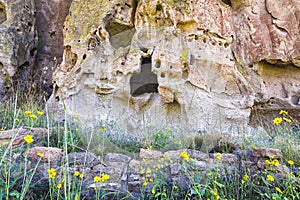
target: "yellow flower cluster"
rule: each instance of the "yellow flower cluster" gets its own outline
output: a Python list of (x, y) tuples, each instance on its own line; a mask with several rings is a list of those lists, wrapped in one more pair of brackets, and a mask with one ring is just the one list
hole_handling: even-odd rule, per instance
[(29, 116), (29, 118), (34, 119), (38, 119), (38, 116), (36, 116), (38, 115), (40, 115), (40, 116), (44, 114), (42, 111), (38, 111), (37, 110), (36, 115), (32, 113), (33, 112), (28, 110), (24, 112), (24, 114)]
[(272, 160), (267, 160), (265, 161), (266, 165), (273, 166), (277, 166), (275, 167), (279, 166), (279, 161), (276, 159)]
[(278, 125), (284, 121), (290, 123), (293, 121), (285, 116), (289, 115), (288, 114), (288, 112), (284, 110), (282, 110), (278, 113), (283, 116), (281, 117), (274, 118), (273, 123), (276, 125)]
[(142, 177), (142, 179), (144, 182), (143, 181), (143, 186), (147, 186), (148, 184), (153, 182), (153, 179), (152, 178), (148, 178)]
[(190, 161), (189, 160), (190, 155), (186, 152), (182, 152), (180, 155), (180, 159), (181, 158), (186, 161)]
[(80, 173), (79, 171), (75, 171), (74, 174), (75, 176), (81, 178), (79, 179), (83, 179), (84, 175), (85, 174)]
[(268, 174), (266, 178), (266, 180), (273, 182), (275, 180), (273, 176)]
[(54, 178), (56, 175), (56, 170), (53, 168), (51, 168), (47, 170), (48, 174), (49, 174), (49, 178)]
[(28, 143), (26, 144), (29, 144), (33, 142), (34, 140), (32, 136), (30, 135), (26, 135), (26, 137), (25, 135), (23, 139), (26, 140), (24, 141)]
[(220, 162), (222, 157), (222, 154), (218, 152), (219, 153), (214, 154), (214, 158), (217, 159), (218, 162)]
[(110, 179), (110, 176), (107, 174), (103, 173), (102, 172), (101, 177), (97, 176), (94, 177), (94, 182), (96, 183), (100, 181), (101, 182), (105, 182), (105, 181)]

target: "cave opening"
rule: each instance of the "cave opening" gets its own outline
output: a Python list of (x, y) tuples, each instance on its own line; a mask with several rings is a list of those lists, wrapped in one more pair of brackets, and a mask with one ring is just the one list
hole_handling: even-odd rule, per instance
[(139, 73), (133, 75), (130, 80), (130, 94), (133, 96), (137, 96), (141, 95), (145, 93), (158, 93), (158, 86), (157, 75), (152, 72), (152, 61), (151, 57), (146, 57), (142, 59), (142, 60)]

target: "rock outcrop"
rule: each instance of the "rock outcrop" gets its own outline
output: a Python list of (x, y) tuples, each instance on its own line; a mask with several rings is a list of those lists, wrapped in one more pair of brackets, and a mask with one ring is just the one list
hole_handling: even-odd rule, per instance
[(52, 74), (57, 65), (61, 63), (64, 49), (63, 42), (63, 25), (67, 16), (69, 12), (70, 5), (73, 0), (35, 0), (36, 10), (36, 26), (38, 39), (37, 52), (35, 62), (35, 72), (34, 72), (36, 79), (35, 81), (40, 84), (38, 88), (41, 93), (47, 97), (51, 96), (52, 90)]
[[(56, 171), (55, 176), (51, 182), (57, 184), (63, 184), (64, 177), (70, 177), (67, 180), (73, 183), (79, 183), (79, 194), (82, 199), (96, 199), (95, 190), (104, 194), (101, 199), (120, 199), (130, 196), (130, 199), (143, 199), (143, 195), (150, 194), (153, 189), (159, 188), (160, 185), (165, 184), (165, 189), (170, 192), (174, 185), (178, 187), (178, 199), (190, 192), (195, 181), (195, 177), (198, 177), (198, 184), (203, 184), (203, 189), (207, 182), (212, 181), (210, 177), (214, 172), (216, 176), (214, 181), (222, 179), (238, 185), (242, 184), (242, 180), (249, 180), (254, 185), (258, 187), (262, 187), (259, 182), (263, 183), (264, 176), (271, 172), (273, 176), (282, 179), (293, 174), (299, 173), (299, 169), (284, 164), (281, 159), (281, 151), (277, 149), (259, 148), (255, 148), (251, 151), (242, 150), (238, 150), (233, 153), (204, 153), (200, 151), (189, 149), (163, 152), (143, 149), (142, 148), (138, 158), (132, 158), (126, 155), (114, 153), (109, 153), (101, 157), (89, 152), (75, 152), (64, 155), (61, 149), (49, 147), (34, 147), (19, 155), (10, 162), (16, 165), (20, 162), (25, 163), (25, 157), (31, 162), (27, 166), (29, 171), (37, 168), (32, 178), (32, 183), (35, 183), (31, 190), (37, 200), (38, 194), (49, 190), (49, 179), (47, 171), (51, 168)], [(108, 175), (107, 180), (103, 181), (95, 181), (95, 177), (100, 177), (102, 173)], [(66, 159), (69, 161), (63, 165), (68, 167), (68, 176), (61, 165)], [(297, 177), (296, 174), (293, 178), (297, 185)], [(82, 178), (77, 174), (83, 174)], [(245, 175), (249, 178), (243, 179)], [(11, 178), (15, 178), (13, 173)]]
[(29, 88), (33, 82), (32, 77), (34, 63), (37, 43), (37, 38), (35, 26), (35, 5), (33, 0), (24, 1), (24, 0), (4, 0), (0, 2), (0, 73), (0, 99), (2, 100), (6, 98), (16, 90), (20, 93), (25, 92), (27, 88)]
[[(295, 111), (299, 110), (300, 82), (299, 55), (300, 57), (299, 35), (300, 1), (223, 1), (219, 0), (205, 1), (167, 1), (161, 0), (121, 1), (74, 1), (71, 6), (69, 15), (65, 24), (65, 47), (63, 61), (54, 74), (54, 94), (52, 101), (64, 102), (68, 113), (77, 115), (90, 126), (102, 124), (111, 129), (120, 129), (131, 134), (140, 133), (146, 127), (154, 127), (153, 130), (167, 126), (171, 126), (178, 130), (191, 131), (201, 130), (234, 133), (247, 128), (249, 124), (255, 126), (271, 123), (270, 119), (281, 109), (287, 109), (294, 118), (299, 118)], [(266, 122), (260, 117), (266, 117)]]

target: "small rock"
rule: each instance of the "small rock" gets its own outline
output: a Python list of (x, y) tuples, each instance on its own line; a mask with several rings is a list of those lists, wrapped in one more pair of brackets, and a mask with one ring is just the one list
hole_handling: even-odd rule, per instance
[(147, 160), (154, 159), (160, 159), (162, 156), (163, 155), (161, 151), (151, 150), (144, 149), (140, 149), (140, 155), (139, 153), (140, 158), (149, 159)]
[(227, 153), (223, 153), (221, 157), (221, 162), (225, 164), (234, 165), (236, 165), (237, 161), (237, 156), (233, 154)]
[(268, 158), (273, 156), (275, 158), (273, 159), (277, 159), (281, 158), (282, 154), (280, 150), (279, 149), (267, 148), (254, 148), (252, 152), (253, 152), (253, 156), (255, 157), (262, 158)]
[[(24, 136), (29, 135), (31, 135), (32, 136), (34, 140), (32, 143), (34, 145), (38, 144), (41, 140), (47, 136), (47, 134), (48, 130), (44, 128), (35, 128), (25, 127), (21, 127), (21, 128), (9, 130), (2, 131), (0, 135), (0, 142), (5, 142), (9, 141), (15, 137), (14, 141), (13, 140), (12, 147), (14, 148), (21, 145), (23, 143), (25, 143), (24, 138)], [(17, 135), (15, 138), (16, 133)]]
[(179, 160), (180, 158), (181, 153), (183, 152), (187, 152), (187, 150), (185, 149), (182, 150), (170, 151), (165, 152), (164, 155), (167, 159), (175, 160)]
[(134, 159), (129, 162), (129, 167), (130, 169), (135, 171), (139, 171), (141, 167), (141, 162), (137, 160)]
[(199, 171), (206, 171), (204, 170), (208, 169), (208, 164), (206, 163), (208, 162), (195, 160), (190, 162), (190, 167), (192, 170)]
[(104, 162), (124, 162), (128, 163), (131, 159), (132, 158), (126, 155), (114, 153), (109, 153), (105, 155), (104, 158)]
[(204, 153), (200, 151), (189, 149), (186, 151), (189, 153), (191, 158), (194, 158), (198, 160), (207, 161), (209, 157), (210, 156), (206, 153)]
[(99, 164), (99, 162), (95, 154), (91, 153), (81, 152), (76, 152), (72, 153), (69, 153), (68, 156), (68, 160), (70, 165), (85, 166), (87, 165), (91, 167), (95, 166)]
[(180, 163), (176, 162), (170, 164), (170, 169), (171, 175), (174, 175), (172, 176), (177, 175), (183, 170), (181, 169), (183, 169)]
[[(34, 147), (30, 149), (29, 148), (28, 154), (28, 158), (33, 161), (37, 161), (40, 159), (40, 155), (39, 157), (38, 154), (42, 154), (43, 155), (41, 161), (46, 162), (50, 162), (56, 160), (57, 160), (61, 157), (63, 153), (62, 149), (51, 147)], [(24, 157), (24, 154), (27, 152), (24, 152), (23, 155)]]

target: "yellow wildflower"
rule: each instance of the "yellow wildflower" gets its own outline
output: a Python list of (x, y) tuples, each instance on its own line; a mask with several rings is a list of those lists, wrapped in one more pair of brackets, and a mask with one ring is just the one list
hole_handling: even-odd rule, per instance
[(288, 164), (290, 165), (294, 165), (294, 162), (292, 160), (288, 160)]
[(38, 117), (37, 116), (32, 114), (33, 115), (29, 115), (30, 118), (33, 119), (38, 119)]
[(278, 187), (274, 188), (281, 194), (283, 193), (282, 190)]
[(75, 171), (74, 174), (77, 178), (80, 174), (80, 172), (79, 171)]
[(41, 111), (37, 111), (38, 116), (39, 115), (43, 115), (44, 113)]
[(277, 167), (278, 165), (279, 167), (279, 161), (276, 159), (272, 161), (272, 164)]
[(80, 174), (79, 177), (81, 179), (85, 178), (84, 177), (84, 174)]
[(282, 122), (282, 118), (278, 118), (278, 117), (274, 119), (273, 122), (276, 126), (277, 125), (281, 123)]
[(269, 156), (270, 159), (274, 159), (274, 156), (272, 155)]
[(271, 175), (267, 175), (266, 181), (267, 180), (273, 182), (274, 181), (274, 177)]
[(148, 182), (146, 180), (143, 184), (143, 186), (147, 186), (148, 184)]
[(101, 178), (102, 179), (99, 181), (104, 182), (107, 180), (109, 180), (110, 176), (108, 174), (102, 173)]
[(49, 175), (49, 178), (54, 178), (56, 175), (56, 170), (52, 168), (48, 169), (47, 171)]
[(61, 189), (62, 185), (63, 184), (58, 183), (60, 184), (57, 184), (57, 188), (60, 189)]
[(218, 162), (222, 161), (221, 160), (222, 154), (218, 152), (217, 154), (214, 154), (214, 158), (217, 159)]
[(10, 144), (9, 143), (9, 141), (6, 141), (1, 143), (4, 145)]
[(179, 188), (177, 187), (179, 186), (175, 185), (173, 187), (175, 190)]
[(280, 110), (279, 114), (282, 115), (288, 115), (288, 111), (284, 110)]
[(155, 189), (153, 188), (152, 190), (152, 194), (155, 194)]
[(101, 179), (99, 176), (95, 176), (94, 179), (95, 184), (96, 183), (102, 180)]
[(37, 156), (43, 158), (44, 156), (44, 154), (42, 153), (37, 153)]
[(283, 120), (289, 123), (293, 122), (290, 120), (292, 119), (289, 119), (285, 117), (283, 117)]
[(187, 152), (182, 152), (180, 155), (180, 157), (184, 160), (188, 161), (190, 156)]
[(267, 165), (271, 165), (272, 163), (268, 160), (266, 160), (265, 163)]
[(25, 115), (31, 115), (32, 113), (32, 112), (27, 110), (27, 111), (24, 112)]
[(151, 169), (149, 168), (146, 169), (146, 174), (150, 174), (151, 173)]
[(249, 177), (247, 174), (243, 176), (243, 180), (246, 181), (250, 178)]
[(24, 141), (28, 143), (26, 144), (29, 144), (33, 142), (34, 140), (32, 136), (30, 135), (26, 135), (26, 137), (25, 135), (23, 139), (26, 140)]

